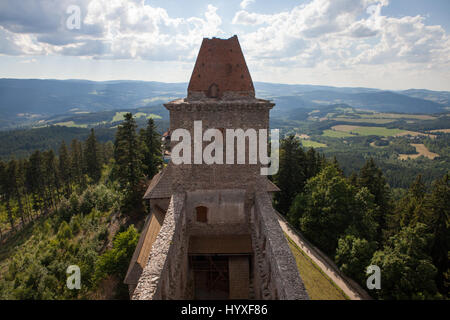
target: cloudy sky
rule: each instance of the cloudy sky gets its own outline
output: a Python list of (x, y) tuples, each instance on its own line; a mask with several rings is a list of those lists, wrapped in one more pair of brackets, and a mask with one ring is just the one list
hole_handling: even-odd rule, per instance
[[(450, 0), (196, 0), (0, 0), (0, 77), (109, 80), (118, 79), (148, 80), (170, 82), (188, 82), (203, 37), (229, 38), (237, 33), (254, 81), (341, 86), (360, 86), (387, 89), (425, 88), (436, 90), (450, 90)], [(80, 25), (77, 29), (77, 6), (80, 13)]]

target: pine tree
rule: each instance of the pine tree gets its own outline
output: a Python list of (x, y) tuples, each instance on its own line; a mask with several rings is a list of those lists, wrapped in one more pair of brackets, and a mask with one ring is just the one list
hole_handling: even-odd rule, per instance
[(74, 181), (82, 191), (86, 187), (86, 183), (84, 175), (83, 160), (83, 155), (81, 143), (75, 139), (71, 143), (70, 154), (71, 168), (72, 172), (71, 174)]
[(11, 184), (10, 187), (12, 190), (13, 197), (16, 201), (18, 208), (18, 214), (20, 217), (22, 223), (22, 227), (24, 227), (26, 223), (25, 220), (25, 212), (24, 208), (23, 203), (24, 180), (22, 167), (21, 163), (15, 160), (11, 160), (10, 163), (11, 168), (9, 168), (10, 172), (10, 178), (9, 183)]
[(24, 180), (23, 181), (23, 185), (25, 200), (26, 205), (27, 209), (27, 213), (29, 220), (30, 221), (31, 221), (33, 217), (33, 213), (32, 206), (30, 199), (30, 195), (32, 195), (32, 192), (30, 183), (28, 180), (28, 175), (30, 164), (30, 163), (29, 159), (25, 159), (21, 164), (22, 175)]
[(427, 226), (419, 223), (402, 228), (400, 232), (389, 239), (383, 249), (376, 252), (373, 256), (370, 264), (379, 266), (382, 271), (382, 281), (381, 290), (375, 290), (374, 294), (383, 299), (390, 300), (396, 299), (403, 300), (409, 300), (413, 299), (422, 300), (439, 298), (435, 280), (437, 269), (433, 264), (429, 253), (429, 249), (432, 238)]
[(16, 230), (14, 223), (15, 219), (13, 211), (11, 202), (15, 196), (16, 182), (16, 160), (11, 160), (7, 165), (4, 183), (4, 187), (5, 202), (8, 219), (10, 223), (12, 231)]
[(145, 130), (141, 130), (140, 134), (140, 138), (142, 142), (143, 146), (143, 170), (145, 175), (150, 179), (158, 172), (162, 162), (161, 138), (156, 130), (156, 126), (153, 119), (149, 119), (147, 126)]
[(136, 130), (137, 126), (131, 112), (124, 115), (124, 120), (122, 124), (118, 126), (114, 147), (114, 153), (115, 163), (114, 172), (125, 195), (123, 206), (126, 210), (137, 212), (141, 212), (143, 209), (142, 201), (143, 189), (142, 179), (143, 175), (142, 168), (142, 158), (140, 145)]
[(43, 202), (45, 197), (44, 192), (44, 187), (43, 182), (44, 176), (42, 164), (42, 155), (40, 151), (36, 151), (29, 157), (29, 164), (27, 168), (26, 177), (27, 182), (29, 189), (32, 193), (33, 205), (33, 209), (36, 211), (40, 211), (44, 209), (44, 204)]
[(312, 178), (313, 177), (317, 175), (323, 167), (323, 165), (321, 159), (320, 154), (316, 152), (314, 148), (310, 148), (306, 153), (306, 164), (305, 171), (306, 179)]
[(306, 158), (303, 149), (302, 149), (299, 141), (292, 135), (281, 141), (280, 156), (280, 167), (278, 173), (275, 177), (275, 182), (282, 191), (275, 195), (275, 200), (276, 208), (283, 214), (287, 214), (295, 196), (303, 190), (306, 179), (305, 168)]
[(434, 263), (438, 270), (436, 278), (436, 282), (440, 292), (448, 296), (448, 290), (449, 280), (446, 276), (450, 275), (448, 253), (450, 249), (450, 182), (449, 176), (447, 173), (443, 178), (434, 182), (432, 190), (427, 202), (428, 213), (427, 224), (430, 228), (433, 235), (433, 239), (431, 251), (431, 255)]
[(43, 159), (44, 185), (46, 190), (46, 194), (47, 208), (52, 207), (56, 210), (56, 205), (60, 200), (60, 196), (59, 192), (60, 186), (60, 182), (59, 173), (57, 168), (56, 159), (53, 150), (48, 151), (43, 153)]
[(11, 177), (11, 165), (0, 162), (0, 188), (2, 200), (5, 204), (7, 216), (7, 218), (10, 224), (12, 231), (15, 231), (14, 217), (11, 206), (11, 201), (13, 190), (11, 187), (11, 179), (14, 177)]
[(418, 222), (425, 223), (426, 207), (425, 199), (426, 193), (426, 188), (422, 180), (421, 175), (418, 175), (416, 179), (410, 187), (407, 194), (397, 203), (393, 215), (389, 217), (389, 227), (391, 236), (398, 232), (402, 228), (410, 225), (414, 225)]
[[(5, 200), (5, 192), (4, 187), (5, 189), (6, 175), (6, 164), (2, 161), (0, 159), (0, 199), (4, 204)], [(4, 239), (3, 238), (3, 234), (0, 225), (0, 240)]]
[(91, 133), (85, 143), (84, 156), (85, 166), (87, 175), (92, 179), (95, 184), (100, 180), (101, 174), (101, 166), (99, 154), (99, 149), (97, 141), (95, 135), (94, 129), (91, 129)]
[(64, 192), (67, 199), (70, 196), (71, 192), (72, 177), (71, 172), (71, 167), (69, 154), (64, 140), (63, 140), (60, 147), (59, 152), (59, 159), (58, 166), (62, 184), (64, 187)]
[(387, 226), (387, 216), (391, 213), (392, 209), (390, 201), (390, 191), (382, 172), (377, 166), (372, 158), (370, 158), (361, 169), (357, 181), (358, 187), (366, 187), (375, 198), (375, 203), (378, 207), (376, 215), (376, 221), (378, 225), (377, 234), (377, 240), (380, 244), (383, 239), (383, 230), (385, 230)]

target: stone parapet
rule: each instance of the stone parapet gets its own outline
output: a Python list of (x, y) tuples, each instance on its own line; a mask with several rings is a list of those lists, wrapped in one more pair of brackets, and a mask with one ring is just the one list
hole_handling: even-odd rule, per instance
[(200, 112), (203, 111), (219, 112), (242, 111), (253, 111), (270, 110), (276, 105), (269, 100), (257, 99), (239, 99), (221, 100), (205, 98), (203, 99), (198, 99), (194, 100), (188, 99), (178, 99), (165, 104), (163, 105), (170, 111)]
[(295, 259), (292, 254), (286, 239), (276, 217), (276, 213), (272, 206), (271, 198), (267, 192), (258, 192), (255, 196), (255, 205), (252, 211), (252, 218), (253, 226), (252, 235), (255, 254), (255, 264), (257, 264), (254, 284), (255, 296), (260, 299), (301, 300), (308, 300), (309, 297), (299, 274)]
[(132, 297), (133, 300), (149, 300), (184, 299), (187, 280), (188, 261), (185, 243), (187, 243), (185, 216), (185, 194), (176, 193), (171, 198), (162, 227), (152, 248), (148, 262), (143, 271)]

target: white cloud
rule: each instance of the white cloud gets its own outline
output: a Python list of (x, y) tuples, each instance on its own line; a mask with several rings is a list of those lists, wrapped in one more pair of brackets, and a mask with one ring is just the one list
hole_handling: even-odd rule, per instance
[(404, 64), (424, 64), (448, 68), (450, 59), (450, 39), (443, 28), (439, 26), (428, 26), (424, 24), (424, 18), (420, 16), (398, 18), (383, 16), (381, 12), (382, 7), (388, 5), (388, 0), (313, 0), (305, 5), (298, 6), (289, 11), (266, 15), (242, 10), (235, 13), (233, 24), (251, 26), (253, 30), (241, 36), (241, 41), (250, 61), (258, 65), (263, 65), (316, 68), (321, 66), (336, 70), (352, 68), (363, 65), (399, 63)]
[[(0, 53), (12, 55), (37, 54), (55, 54), (92, 57), (98, 59), (144, 59), (160, 61), (193, 58), (202, 38), (221, 35), (223, 32), (220, 28), (222, 21), (215, 6), (208, 5), (203, 17), (177, 18), (170, 17), (165, 9), (150, 6), (143, 0), (63, 0), (55, 2), (53, 9), (50, 3), (30, 0), (17, 1), (13, 0), (7, 0), (0, 3), (0, 32), (2, 36), (0, 42)], [(79, 30), (67, 30), (65, 21), (68, 17), (65, 9), (71, 4), (75, 4), (80, 6), (82, 14), (82, 24)]]
[(240, 7), (243, 9), (246, 9), (250, 4), (255, 2), (255, 0), (244, 0), (240, 3)]
[[(243, 0), (231, 20), (233, 32), (238, 34), (248, 62), (255, 73), (265, 77), (269, 74), (284, 76), (303, 74), (330, 78), (332, 73), (349, 78), (351, 73), (362, 79), (368, 76), (362, 70), (383, 70), (378, 77), (398, 74), (413, 70), (418, 74), (425, 70), (433, 70), (434, 74), (450, 74), (450, 38), (443, 27), (428, 25), (424, 16), (389, 17), (383, 14), (382, 8), (390, 4), (387, 0), (312, 0), (288, 10), (271, 14), (262, 14), (252, 9), (257, 6), (249, 6), (254, 0)], [(170, 16), (165, 9), (152, 6), (151, 2), (142, 0), (67, 0), (49, 1), (27, 0), (1, 0), (0, 5), (0, 55), (64, 55), (97, 59), (125, 59), (157, 61), (189, 61), (194, 60), (203, 37), (225, 36), (222, 21), (228, 18), (220, 16), (220, 10), (211, 3), (197, 16), (183, 18)], [(81, 6), (81, 30), (70, 30), (66, 29), (67, 7), (73, 4)]]

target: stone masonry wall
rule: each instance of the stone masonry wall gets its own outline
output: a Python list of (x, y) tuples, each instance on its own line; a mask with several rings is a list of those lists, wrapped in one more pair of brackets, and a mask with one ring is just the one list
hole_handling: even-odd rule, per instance
[(261, 299), (272, 300), (276, 299), (285, 300), (305, 300), (309, 299), (307, 292), (301, 279), (298, 271), (295, 259), (292, 254), (281, 228), (276, 218), (276, 214), (272, 206), (271, 198), (267, 192), (257, 192), (255, 198), (255, 205), (252, 211), (252, 236), (254, 252), (254, 281), (255, 299)]
[(187, 280), (188, 261), (186, 244), (187, 242), (185, 216), (184, 208), (185, 204), (185, 195), (176, 193), (172, 196), (170, 202), (162, 227), (154, 244), (147, 264), (143, 271), (132, 297), (133, 300), (184, 299)]
[[(248, 217), (246, 207), (246, 195), (245, 190), (234, 190), (200, 190), (187, 192), (186, 205), (186, 217), (189, 236), (216, 235), (243, 234), (249, 234), (249, 230)], [(207, 222), (196, 222), (196, 206), (204, 206), (208, 208), (207, 217)]]
[[(255, 129), (258, 136), (259, 129), (269, 129), (269, 113), (274, 104), (267, 101), (255, 99), (248, 101), (211, 101), (207, 99), (203, 101), (187, 102), (181, 99), (165, 105), (170, 111), (171, 132), (180, 128), (188, 130), (191, 134), (191, 149), (194, 149), (194, 121), (202, 121), (202, 133), (211, 128), (223, 130), (224, 140), (224, 164), (226, 159), (226, 129), (240, 129), (244, 130)], [(173, 165), (173, 182), (174, 188), (183, 191), (209, 189), (241, 189), (252, 191), (258, 189), (255, 185), (260, 177), (260, 164), (253, 165), (248, 162), (248, 154), (249, 144), (246, 138), (246, 164), (225, 164), (219, 165), (193, 164)], [(203, 142), (203, 148), (210, 144), (210, 142)], [(179, 143), (173, 140), (172, 147)], [(194, 158), (192, 153), (191, 158), (193, 163)]]

